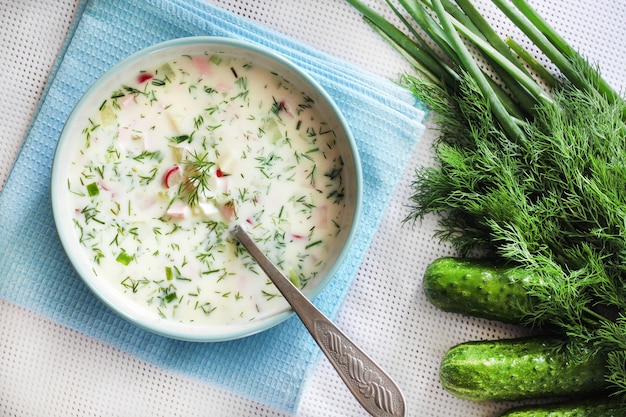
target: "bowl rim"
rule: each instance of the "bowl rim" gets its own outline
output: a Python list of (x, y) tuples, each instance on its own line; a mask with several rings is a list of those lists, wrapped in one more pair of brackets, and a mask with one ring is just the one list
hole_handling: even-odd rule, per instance
[(136, 326), (162, 336), (185, 341), (206, 342), (218, 342), (238, 339), (253, 335), (276, 326), (295, 314), (292, 309), (276, 313), (270, 318), (246, 326), (234, 325), (232, 330), (226, 332), (227, 326), (215, 326), (224, 332), (191, 332), (186, 329), (198, 329), (197, 325), (171, 322), (169, 326), (162, 326), (168, 321), (160, 319), (148, 322), (134, 316), (121, 306), (101, 293), (71, 253), (76, 243), (71, 239), (73, 231), (63, 231), (62, 224), (63, 211), (59, 199), (55, 196), (57, 188), (64, 182), (59, 161), (63, 147), (69, 135), (68, 130), (75, 122), (82, 106), (105, 84), (125, 68), (150, 55), (179, 47), (198, 46), (204, 44), (209, 47), (222, 46), (235, 48), (263, 56), (290, 71), (311, 87), (324, 101), (345, 133), (345, 138), (351, 153), (355, 171), (354, 210), (352, 221), (343, 246), (335, 261), (323, 278), (306, 296), (312, 301), (328, 285), (344, 262), (351, 247), (360, 224), (362, 205), (363, 182), (360, 157), (354, 136), (345, 117), (334, 100), (322, 86), (306, 71), (279, 53), (267, 47), (247, 41), (231, 38), (212, 36), (194, 36), (173, 39), (151, 45), (129, 55), (110, 67), (102, 74), (84, 91), (67, 118), (58, 139), (52, 163), (50, 186), (51, 201), (55, 228), (65, 252), (80, 279), (100, 301), (116, 314)]

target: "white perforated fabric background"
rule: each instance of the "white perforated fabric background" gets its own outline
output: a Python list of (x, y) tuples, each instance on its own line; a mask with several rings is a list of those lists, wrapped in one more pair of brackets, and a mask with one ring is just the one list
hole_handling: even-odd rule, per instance
[[(440, 312), (427, 303), (421, 291), (421, 275), (428, 262), (451, 251), (431, 238), (435, 223), (430, 219), (414, 226), (403, 225), (414, 169), (430, 162), (429, 146), (435, 134), (431, 130), (417, 149), (340, 313), (338, 324), (391, 374), (404, 389), (411, 415), (439, 417), (492, 416), (507, 405), (474, 404), (453, 398), (438, 387), (438, 361), (447, 348), (460, 341), (512, 336), (520, 333), (518, 329)], [(285, 414), (146, 364), (135, 358), (0, 299), (0, 416), (281, 416)], [(48, 75), (70, 25), (77, 2), (73, 0), (0, 0), (0, 74), (0, 127), (0, 186), (4, 184), (41, 95)], [(276, 29), (288, 36), (382, 76), (394, 78), (408, 67), (360, 18), (345, 2), (338, 0), (299, 1), (285, 0), (212, 0), (215, 4)], [(626, 3), (612, 0), (587, 1), (581, 0), (536, 0), (531, 2), (568, 40), (586, 55), (601, 65), (604, 76), (616, 89), (625, 87), (626, 47)], [(323, 358), (308, 383), (298, 416), (366, 416)], [(487, 0), (476, 1), (501, 32), (513, 33)], [(371, 0), (374, 7), (390, 16), (383, 0)]]

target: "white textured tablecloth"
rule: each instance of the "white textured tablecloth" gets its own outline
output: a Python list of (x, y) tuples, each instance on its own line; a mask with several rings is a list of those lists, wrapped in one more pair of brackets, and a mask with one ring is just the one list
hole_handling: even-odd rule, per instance
[[(430, 220), (412, 227), (403, 224), (415, 167), (430, 163), (429, 145), (435, 133), (429, 133), (418, 147), (354, 282), (337, 321), (340, 326), (388, 371), (403, 386), (411, 416), (491, 416), (507, 405), (475, 404), (453, 398), (440, 388), (437, 375), (439, 360), (447, 348), (460, 341), (511, 336), (519, 332), (515, 328), (440, 312), (428, 304), (421, 291), (421, 275), (426, 265), (435, 258), (450, 253), (449, 248), (432, 239), (434, 223)], [(131, 356), (0, 299), (0, 416), (281, 416), (285, 414), (146, 364)], [(42, 92), (49, 72), (71, 23), (76, 5), (75, 0), (0, 0), (0, 63), (0, 127), (0, 187), (6, 181)], [(215, 4), (278, 30), (315, 48), (355, 64), (378, 75), (394, 78), (408, 67), (360, 18), (345, 2), (339, 0), (307, 1), (279, 0), (214, 0)], [(598, 62), (606, 79), (619, 90), (626, 86), (626, 2), (612, 0), (588, 1), (535, 1), (531, 2), (570, 42), (592, 60)], [(322, 358), (308, 384), (298, 416), (363, 416), (367, 415), (350, 395), (327, 362)], [(494, 7), (484, 0), (477, 2), (487, 17), (498, 21), (498, 30), (509, 33), (509, 27), (499, 19)], [(372, 4), (390, 16), (383, 0), (373, 0)]]

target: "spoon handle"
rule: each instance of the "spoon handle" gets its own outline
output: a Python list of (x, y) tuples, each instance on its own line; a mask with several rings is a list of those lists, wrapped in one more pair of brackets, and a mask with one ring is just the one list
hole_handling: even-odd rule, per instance
[(238, 224), (233, 229), (231, 233), (248, 251), (282, 294), (296, 313), (351, 392), (363, 407), (373, 416), (379, 417), (396, 416), (406, 416), (406, 408), (404, 396), (399, 387), (390, 376), (353, 342), (297, 289), (286, 276), (269, 260), (252, 239)]

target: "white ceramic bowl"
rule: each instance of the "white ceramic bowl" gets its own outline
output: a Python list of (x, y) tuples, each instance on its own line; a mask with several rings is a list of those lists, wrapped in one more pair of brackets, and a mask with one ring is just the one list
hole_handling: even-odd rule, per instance
[[(344, 165), (342, 170), (345, 206), (341, 219), (341, 231), (335, 239), (324, 266), (304, 287), (303, 292), (310, 298), (315, 297), (333, 277), (346, 254), (353, 238), (360, 214), (362, 181), (359, 158), (353, 137), (347, 124), (336, 105), (320, 85), (305, 72), (286, 59), (265, 48), (232, 39), (209, 37), (194, 37), (174, 40), (155, 45), (134, 54), (115, 65), (94, 83), (79, 101), (66, 122), (58, 143), (53, 163), (51, 181), (51, 194), (54, 219), (59, 236), (66, 253), (78, 274), (95, 295), (113, 311), (137, 326), (167, 337), (192, 341), (222, 341), (244, 337), (275, 326), (293, 314), (284, 300), (275, 305), (272, 310), (253, 320), (233, 321), (223, 324), (207, 324), (184, 322), (159, 317), (137, 302), (126, 297), (114, 283), (123, 277), (103, 277), (104, 272), (95, 273), (94, 255), (79, 242), (79, 231), (74, 222), (78, 210), (71, 202), (73, 198), (70, 182), (72, 164), (83, 143), (84, 129), (88, 118), (96, 112), (105, 100), (127, 80), (146, 70), (150, 70), (176, 57), (203, 54), (244, 59), (279, 74), (314, 100), (319, 112), (333, 125), (337, 143)], [(163, 117), (152, 123), (164, 123)], [(123, 209), (118, 215), (123, 217)]]

